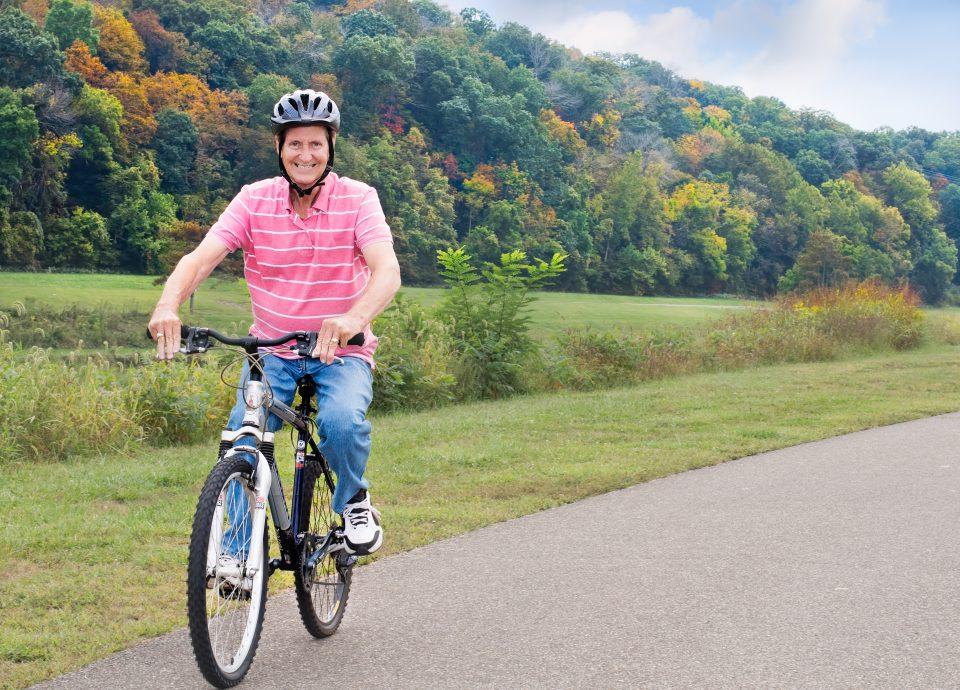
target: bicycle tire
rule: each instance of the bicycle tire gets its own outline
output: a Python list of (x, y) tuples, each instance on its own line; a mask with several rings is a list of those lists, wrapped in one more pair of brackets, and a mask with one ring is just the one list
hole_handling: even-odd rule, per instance
[(300, 514), (301, 518), (300, 531), (304, 536), (304, 545), (301, 549), (299, 562), (295, 572), (295, 587), (298, 606), (304, 626), (314, 637), (323, 638), (334, 634), (341, 623), (349, 597), (353, 561), (344, 551), (337, 551), (326, 555), (311, 572), (306, 572), (305, 555), (310, 553), (313, 545), (319, 544), (330, 530), (338, 528), (338, 516), (332, 511), (332, 496), (319, 463), (312, 460), (305, 463), (303, 470)]
[[(201, 672), (207, 681), (218, 688), (232, 687), (241, 681), (248, 671), (257, 650), (263, 623), (267, 593), (269, 549), (269, 530), (264, 525), (263, 562), (257, 575), (252, 578), (249, 595), (245, 594), (242, 585), (245, 578), (235, 578), (237, 584), (221, 577), (217, 568), (213, 569), (214, 575), (210, 575), (209, 554), (215, 553), (212, 563), (219, 563), (222, 548), (223, 516), (231, 482), (237, 482), (247, 500), (245, 516), (252, 516), (249, 528), (253, 527), (252, 519), (265, 519), (265, 510), (256, 515), (247, 482), (250, 471), (250, 464), (241, 457), (230, 457), (219, 461), (211, 471), (201, 491), (195, 513), (189, 550), (187, 580), (187, 610), (191, 640), (195, 657)], [(241, 623), (243, 628), (237, 648), (230, 656), (228, 635)], [(211, 533), (215, 528), (215, 520), (222, 526), (215, 539), (216, 545), (211, 545)], [(240, 560), (242, 575), (245, 561)]]

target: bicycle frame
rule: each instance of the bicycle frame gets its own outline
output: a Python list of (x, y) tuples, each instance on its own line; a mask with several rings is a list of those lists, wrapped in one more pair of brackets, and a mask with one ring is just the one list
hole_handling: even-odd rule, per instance
[[(254, 521), (252, 527), (250, 550), (247, 560), (247, 576), (255, 575), (262, 561), (263, 533), (266, 523), (265, 506), (269, 504), (280, 548), (280, 558), (270, 561), (268, 576), (277, 569), (293, 570), (298, 562), (296, 555), (303, 543), (304, 536), (297, 528), (301, 523), (300, 506), (303, 483), (303, 468), (307, 461), (318, 461), (329, 489), (333, 492), (334, 484), (332, 474), (313, 437), (308, 420), (314, 411), (311, 402), (315, 394), (315, 385), (308, 376), (297, 381), (301, 402), (297, 411), (280, 401), (268, 400), (259, 365), (260, 354), (253, 354), (248, 378), (244, 385), (244, 400), (246, 405), (242, 425), (234, 431), (224, 430), (221, 435), (221, 458), (241, 454), (256, 454), (256, 461), (250, 482), (255, 498)], [(295, 460), (292, 511), (288, 510), (274, 454), (274, 432), (265, 431), (270, 413), (295, 427), (298, 433)], [(343, 548), (338, 531), (331, 528), (323, 542), (308, 558), (306, 564), (312, 567), (328, 553)], [(233, 445), (236, 441), (245, 437), (255, 440), (256, 445)]]

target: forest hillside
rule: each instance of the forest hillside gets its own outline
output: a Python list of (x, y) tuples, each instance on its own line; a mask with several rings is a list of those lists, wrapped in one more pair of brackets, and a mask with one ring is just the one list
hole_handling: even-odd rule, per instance
[(747, 98), (739, 88), (686, 79), (637, 54), (585, 56), (514, 23), (496, 24), (483, 12), (471, 8), (456, 14), (429, 0), (354, 0), (339, 2), (272, 0), (127, 0), (105, 3), (78, 0), (0, 2), (0, 267), (162, 273), (192, 248), (243, 184), (278, 174), (268, 115), (281, 94), (302, 86), (327, 91), (342, 105), (343, 127), (336, 154), (336, 171), (376, 186), (393, 232), (406, 284), (438, 284), (437, 250), (461, 245), (482, 261), (518, 249), (540, 259), (561, 251), (568, 256), (558, 289), (624, 294), (740, 294), (766, 296), (782, 291), (874, 277), (889, 284), (909, 283), (931, 304), (954, 298), (960, 218), (960, 132), (938, 133), (921, 129), (858, 131), (823, 112), (791, 109), (772, 97)]

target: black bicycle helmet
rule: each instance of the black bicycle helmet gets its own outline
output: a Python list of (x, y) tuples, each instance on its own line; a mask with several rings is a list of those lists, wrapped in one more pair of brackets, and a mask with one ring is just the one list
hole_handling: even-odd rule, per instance
[(278, 100), (273, 109), (271, 120), (274, 133), (279, 136), (279, 148), (282, 150), (287, 130), (294, 126), (307, 125), (324, 125), (327, 130), (329, 157), (326, 167), (320, 178), (307, 189), (300, 188), (290, 177), (284, 166), (282, 158), (278, 150), (278, 162), (282, 175), (300, 197), (306, 196), (323, 183), (333, 166), (335, 153), (334, 148), (333, 133), (340, 130), (340, 113), (336, 103), (325, 93), (308, 89), (302, 89), (284, 95)]

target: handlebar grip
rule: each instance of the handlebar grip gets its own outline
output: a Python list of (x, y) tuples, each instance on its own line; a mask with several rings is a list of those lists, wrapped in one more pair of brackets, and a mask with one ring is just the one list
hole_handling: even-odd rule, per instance
[[(302, 357), (311, 357), (317, 346), (318, 332), (308, 332), (305, 340), (299, 341), (295, 351)], [(362, 346), (365, 341), (364, 332), (358, 332), (345, 344), (353, 346)]]
[[(186, 325), (181, 323), (181, 338), (186, 339), (189, 335), (190, 327)], [(154, 339), (153, 335), (150, 333), (149, 328), (145, 329), (145, 334), (147, 339), (153, 341)]]

